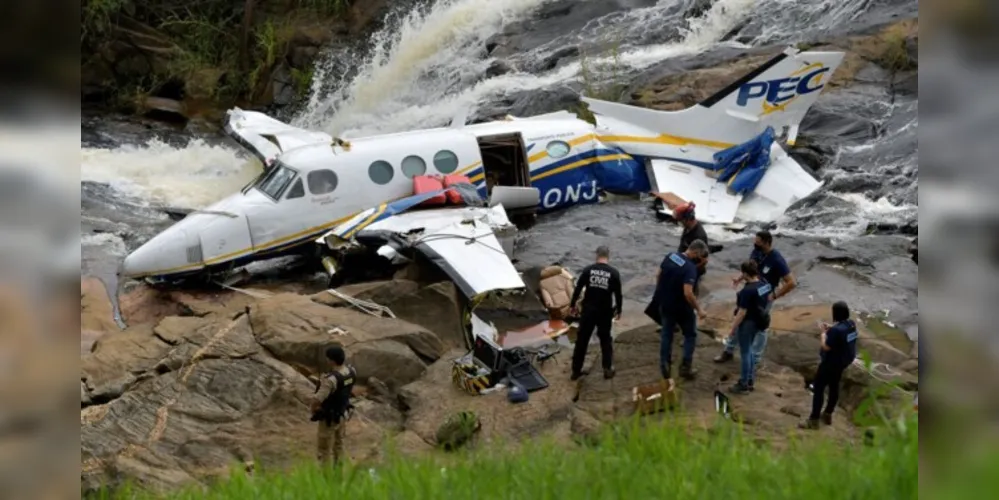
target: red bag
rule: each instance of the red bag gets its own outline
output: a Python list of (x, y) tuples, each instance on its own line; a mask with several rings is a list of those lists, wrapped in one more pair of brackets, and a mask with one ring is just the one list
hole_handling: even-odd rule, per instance
[[(432, 176), (415, 176), (413, 179), (414, 193), (416, 195), (437, 191), (443, 189), (443, 185), (440, 179)], [(421, 203), (420, 206), (431, 206), (444, 205), (447, 200), (446, 194), (442, 193)]]
[[(467, 176), (458, 174), (451, 174), (444, 177), (443, 183), (445, 188), (449, 188), (457, 184), (465, 183), (470, 184), (470, 180)], [(449, 189), (446, 193), (449, 202), (455, 204), (462, 204), (463, 201), (459, 193), (455, 190)]]

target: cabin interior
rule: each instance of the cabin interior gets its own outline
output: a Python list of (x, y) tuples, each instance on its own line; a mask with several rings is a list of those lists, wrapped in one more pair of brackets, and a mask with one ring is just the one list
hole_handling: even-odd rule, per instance
[(520, 133), (507, 134), (479, 137), (478, 141), (483, 163), (487, 189), (487, 193), (491, 194), (493, 185), (529, 187), (530, 183), (529, 163), (522, 137)]

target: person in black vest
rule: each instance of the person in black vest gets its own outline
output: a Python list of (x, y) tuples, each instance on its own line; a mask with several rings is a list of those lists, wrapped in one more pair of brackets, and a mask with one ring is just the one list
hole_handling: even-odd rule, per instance
[[(674, 211), (674, 218), (683, 226), (683, 230), (677, 252), (682, 254), (687, 250), (692, 242), (699, 240), (710, 246), (706, 232), (702, 224), (697, 220), (694, 209), (696, 205), (692, 202), (678, 206)], [(694, 286), (694, 291), (695, 295), (699, 295), (699, 283), (706, 272), (706, 260), (697, 266), (697, 281)]]
[(318, 421), (317, 445), (318, 449), (317, 457), (320, 463), (328, 463), (332, 445), (333, 465), (339, 464), (343, 456), (344, 431), (348, 414), (353, 408), (350, 399), (356, 376), (354, 368), (345, 364), (345, 353), (342, 347), (336, 345), (326, 348), (325, 355), (328, 365), (328, 371), (324, 371), (311, 405), (312, 415), (311, 421)]
[[(796, 288), (797, 282), (794, 275), (781, 252), (773, 247), (773, 236), (768, 230), (762, 230), (756, 233), (753, 250), (750, 255), (750, 259), (756, 262), (762, 279), (770, 284), (772, 293), (768, 305), (768, 312), (772, 309), (775, 301), (783, 297)], [(758, 370), (763, 364), (768, 332), (764, 329), (757, 335), (752, 350), (752, 354), (754, 358), (754, 367)], [(733, 337), (728, 337), (725, 342), (723, 351), (713, 359), (717, 363), (722, 363), (732, 360), (738, 340)], [(733, 278), (733, 287), (737, 286), (743, 278), (742, 274)]]
[[(831, 426), (833, 412), (838, 402), (841, 377), (843, 373), (855, 360), (858, 334), (855, 322), (850, 319), (850, 312), (846, 302), (840, 301), (832, 304), (832, 317), (834, 322), (833, 326), (822, 324), (820, 356), (821, 360), (813, 384), (813, 399), (812, 410), (808, 420), (799, 426), (805, 429), (818, 429), (821, 415), (821, 422)], [(826, 387), (829, 391), (829, 396), (823, 413), (823, 400)]]
[(672, 344), (675, 325), (679, 325), (684, 337), (683, 350), (683, 357), (680, 369), (680, 376), (688, 380), (693, 379), (696, 374), (692, 367), (693, 356), (696, 345), (696, 314), (703, 319), (707, 315), (700, 306), (694, 293), (693, 288), (697, 280), (697, 266), (707, 260), (709, 252), (706, 242), (695, 240), (683, 254), (672, 252), (668, 253), (661, 263), (656, 278), (656, 288), (652, 301), (658, 308), (661, 324), (661, 339), (660, 366), (664, 380), (671, 380)]
[(592, 333), (595, 327), (600, 343), (604, 377), (608, 379), (614, 377), (613, 358), (613, 340), (611, 334), (612, 319), (621, 317), (622, 309), (622, 287), (619, 272), (608, 264), (610, 251), (606, 246), (599, 246), (596, 251), (596, 263), (583, 269), (576, 284), (570, 303), (571, 316), (579, 316), (576, 304), (583, 289), (585, 289), (578, 332), (573, 354), (571, 380), (577, 380), (584, 374), (583, 365)]
[(729, 390), (737, 394), (743, 394), (754, 391), (755, 357), (751, 355), (751, 350), (758, 334), (769, 326), (768, 309), (769, 297), (772, 292), (771, 285), (766, 281), (760, 279), (757, 263), (753, 260), (747, 260), (741, 266), (742, 277), (745, 283), (742, 289), (737, 293), (736, 312), (732, 328), (731, 335), (736, 337), (740, 348), (741, 368), (739, 381)]

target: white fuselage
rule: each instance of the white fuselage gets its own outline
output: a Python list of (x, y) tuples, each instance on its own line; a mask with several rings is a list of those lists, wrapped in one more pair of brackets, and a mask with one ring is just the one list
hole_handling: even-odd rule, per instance
[[(178, 222), (126, 257), (121, 274), (130, 277), (165, 277), (238, 266), (315, 240), (319, 236), (364, 210), (414, 194), (413, 176), (459, 174), (467, 176), (485, 198), (494, 184), (529, 186), (538, 189), (538, 210), (542, 212), (598, 201), (598, 190), (633, 193), (688, 183), (665, 161), (710, 168), (715, 153), (753, 138), (767, 127), (791, 129), (792, 140), (800, 120), (842, 58), (842, 53), (787, 53), (777, 56), (763, 73), (749, 75), (704, 104), (674, 112), (663, 112), (584, 98), (598, 118), (596, 126), (565, 111), (523, 119), (514, 118), (473, 125), (422, 130), (360, 138), (344, 143), (321, 133), (302, 131), (255, 112), (230, 111), (226, 131), (270, 165), (252, 185)], [(775, 143), (776, 157), (760, 185), (764, 195), (737, 200), (745, 217), (768, 218), (782, 212), (794, 200), (813, 192), (819, 185)], [(511, 157), (519, 166), (517, 185), (494, 177), (502, 177)]]

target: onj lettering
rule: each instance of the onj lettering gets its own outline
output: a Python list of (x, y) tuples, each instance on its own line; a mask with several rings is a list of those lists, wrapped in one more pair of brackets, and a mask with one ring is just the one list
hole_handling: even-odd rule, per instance
[(546, 191), (542, 199), (542, 204), (544, 208), (554, 208), (563, 204), (578, 203), (581, 199), (587, 201), (591, 201), (597, 198), (597, 181), (593, 180), (587, 183), (578, 183), (561, 187), (554, 187)]

